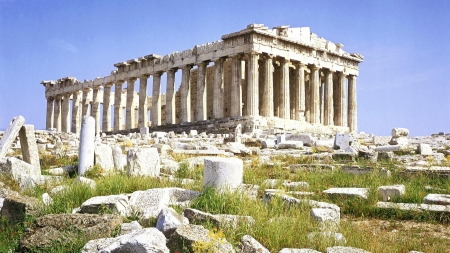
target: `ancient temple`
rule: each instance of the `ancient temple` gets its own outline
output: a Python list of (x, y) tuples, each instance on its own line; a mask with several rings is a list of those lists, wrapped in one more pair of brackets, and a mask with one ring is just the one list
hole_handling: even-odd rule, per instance
[[(260, 24), (252, 24), (240, 31), (223, 35), (220, 41), (201, 45), (193, 48), (163, 56), (153, 54), (115, 64), (111, 75), (91, 80), (80, 81), (73, 77), (67, 77), (52, 81), (42, 81), (47, 101), (46, 128), (55, 128), (59, 131), (79, 133), (81, 125), (81, 116), (92, 115), (96, 121), (96, 132), (116, 132), (150, 127), (158, 130), (202, 127), (211, 130), (226, 129), (220, 126), (233, 126), (243, 123), (245, 132), (275, 128), (285, 131), (300, 131), (321, 133), (357, 131), (357, 105), (356, 78), (359, 72), (358, 64), (364, 60), (360, 54), (343, 52), (343, 44), (333, 43), (310, 32), (310, 27), (291, 28), (287, 26), (281, 26), (270, 29)], [(166, 85), (165, 95), (160, 86), (165, 78)], [(148, 82), (151, 78), (152, 92), (148, 95)], [(176, 80), (176, 73), (181, 69), (181, 80)], [(137, 79), (139, 87), (135, 89)]]

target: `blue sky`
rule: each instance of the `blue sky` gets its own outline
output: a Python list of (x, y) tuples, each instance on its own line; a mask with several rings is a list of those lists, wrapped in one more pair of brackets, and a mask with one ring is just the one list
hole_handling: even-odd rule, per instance
[(360, 74), (357, 80), (359, 130), (380, 135), (389, 135), (392, 127), (407, 127), (413, 136), (428, 135), (442, 131), (450, 133), (450, 1), (416, 1), (412, 0), (366, 1), (234, 1), (112, 1), (68, 1), (0, 0), (0, 129), (6, 128), (12, 117), (23, 114), (28, 124), (34, 124), (37, 129), (45, 129), (46, 100), (41, 80), (55, 80), (69, 75), (81, 80), (109, 75), (114, 68), (113, 64), (153, 53), (162, 55), (191, 48), (196, 45), (219, 40), (222, 35), (244, 29), (249, 23), (262, 23), (269, 27), (284, 25), (295, 27), (309, 26), (312, 32), (335, 43), (343, 43), (345, 52), (359, 52), (366, 58), (360, 66)]

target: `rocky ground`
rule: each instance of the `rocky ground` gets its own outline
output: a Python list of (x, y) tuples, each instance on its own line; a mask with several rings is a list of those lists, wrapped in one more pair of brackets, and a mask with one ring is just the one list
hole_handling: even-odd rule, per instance
[[(310, 247), (280, 249), (275, 252), (411, 252), (420, 248), (398, 247), (389, 251), (389, 245), (380, 246), (371, 241), (363, 248), (352, 247), (358, 244), (344, 232), (348, 226), (378, 238), (385, 243), (394, 243), (414, 238), (419, 241), (428, 238), (449, 239), (448, 218), (450, 211), (450, 184), (445, 183), (450, 175), (450, 136), (442, 133), (421, 137), (410, 137), (407, 128), (393, 128), (391, 136), (376, 136), (365, 134), (339, 134), (332, 136), (299, 133), (295, 134), (248, 134), (238, 132), (221, 135), (192, 132), (181, 134), (143, 131), (126, 135), (100, 135), (95, 137), (94, 168), (99, 174), (92, 178), (92, 173), (77, 177), (77, 158), (79, 154), (80, 140), (76, 134), (37, 130), (22, 130), (23, 124), (0, 134), (0, 170), (2, 177), (0, 196), (1, 218), (13, 224), (25, 224), (20, 243), (11, 250), (39, 251), (54, 244), (74, 243), (80, 231), (87, 239), (80, 252), (181, 252), (185, 251), (206, 252), (269, 252), (268, 248), (278, 248), (258, 241), (264, 238), (253, 234), (250, 227), (237, 243), (217, 230), (211, 230), (205, 222), (218, 228), (246, 226), (259, 226), (260, 218), (233, 213), (215, 213), (193, 208), (191, 204), (204, 196), (206, 187), (215, 188), (217, 192), (235, 191), (251, 199), (257, 205), (275, 201), (308, 208), (306, 214), (313, 223), (314, 229), (305, 234), (306, 241), (323, 240), (328, 244), (321, 248), (320, 243), (309, 243)], [(41, 210), (55, 206), (61, 193), (76, 183), (95, 190), (105, 175), (119, 173), (134, 178), (142, 177), (163, 182), (167, 187), (150, 188), (110, 195), (86, 197), (80, 205), (65, 213), (44, 214)], [(337, 180), (336, 173), (351, 175), (355, 182), (314, 182), (316, 173)], [(440, 185), (426, 185), (416, 192), (414, 183), (406, 184), (418, 177), (422, 181), (430, 178), (439, 180)], [(47, 166), (44, 161), (50, 157), (64, 158), (68, 166)], [(356, 182), (359, 177), (380, 180), (380, 183), (367, 182), (367, 187)], [(368, 211), (358, 211), (353, 203), (361, 203)], [(37, 154), (42, 162), (38, 165), (32, 163)], [(388, 182), (407, 182), (383, 185), (384, 180)], [(199, 177), (191, 172), (200, 168)], [(262, 177), (258, 170), (267, 170)], [(213, 174), (220, 169), (225, 174)], [(35, 218), (31, 221), (27, 220), (28, 215)], [(432, 248), (433, 253), (443, 249)], [(187, 169), (190, 173), (180, 173)], [(176, 187), (170, 186), (171, 181)]]

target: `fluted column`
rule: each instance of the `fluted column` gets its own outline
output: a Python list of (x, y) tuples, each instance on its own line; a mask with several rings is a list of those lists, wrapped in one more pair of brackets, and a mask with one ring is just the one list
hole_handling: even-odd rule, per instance
[(311, 70), (310, 75), (310, 123), (320, 123), (320, 102), (319, 91), (320, 87), (319, 78), (319, 68), (315, 66), (311, 66), (310, 69)]
[(280, 67), (280, 96), (281, 102), (279, 118), (290, 119), (290, 104), (289, 97), (290, 99), (289, 82), (289, 60), (287, 59), (281, 59), (280, 62), (281, 66)]
[(263, 88), (262, 95), (261, 111), (261, 115), (267, 117), (273, 117), (274, 115), (274, 102), (273, 79), (273, 55), (269, 55), (264, 57), (264, 76), (262, 88)]
[(230, 116), (233, 117), (238, 117), (242, 115), (242, 104), (241, 81), (242, 72), (241, 65), (241, 56), (235, 56), (232, 58), (231, 77), (231, 95)]
[(92, 114), (92, 116), (95, 120), (95, 132), (96, 134), (100, 132), (100, 90), (100, 86), (98, 86), (93, 88), (92, 108), (91, 112)]
[(258, 64), (259, 54), (255, 52), (248, 53), (248, 72), (247, 79), (248, 77), (247, 86), (247, 104), (248, 102), (247, 111), (247, 116), (259, 116), (259, 73)]
[(176, 105), (175, 78), (175, 74), (177, 71), (177, 69), (170, 69), (165, 73), (167, 73), (166, 94), (166, 108), (165, 106), (166, 114), (166, 124), (175, 124), (176, 122)]
[(90, 88), (85, 88), (87, 89), (83, 89), (82, 109), (82, 116), (90, 115), (90, 113), (89, 109), (90, 101), (89, 97), (91, 90)]
[(350, 75), (348, 79), (348, 128), (349, 126), (351, 132), (357, 132), (357, 102), (356, 81), (356, 76), (352, 75)]
[(151, 126), (160, 126), (161, 124), (161, 93), (160, 89), (161, 85), (161, 76), (164, 72), (157, 72), (153, 74), (153, 78), (152, 99), (151, 120)]
[(61, 127), (61, 131), (66, 133), (69, 132), (70, 132), (70, 98), (71, 94), (69, 93), (67, 94), (65, 94), (62, 103), (62, 116), (61, 114), (62, 120)]
[(326, 70), (325, 73), (325, 86), (324, 91), (325, 95), (324, 102), (324, 125), (333, 125), (334, 112), (333, 103), (333, 72), (330, 70)]
[(123, 129), (123, 115), (124, 113), (121, 105), (122, 97), (122, 93), (123, 81), (117, 81), (115, 84), (115, 90), (114, 109), (114, 131), (124, 130)]
[(78, 135), (80, 133), (81, 125), (81, 114), (80, 116), (81, 108), (82, 92), (80, 91), (74, 91), (73, 95), (72, 106), (72, 132)]
[(126, 129), (132, 129), (136, 127), (136, 122), (135, 111), (133, 107), (134, 103), (134, 90), (136, 78), (129, 78), (128, 80), (127, 78), (127, 82), (126, 111)]
[(296, 96), (295, 113), (296, 117), (295, 120), (304, 121), (305, 121), (305, 74), (304, 76), (305, 68), (305, 64), (299, 63), (297, 63), (296, 66), (295, 74), (296, 80)]
[(102, 127), (102, 131), (105, 132), (109, 132), (111, 129), (111, 91), (112, 83), (109, 83), (104, 86), (103, 95), (103, 108)]
[(224, 96), (223, 98), (224, 90), (224, 74), (223, 69), (224, 59), (220, 58), (214, 61), (215, 68), (214, 71), (214, 90), (213, 95), (214, 93), (213, 106), (213, 112), (214, 118), (218, 119), (223, 118), (224, 114)]
[(200, 62), (198, 65), (197, 87), (196, 108), (197, 113), (196, 118), (197, 121), (202, 121), (207, 119), (206, 96), (207, 92), (206, 79), (206, 68), (208, 63), (206, 62)]
[(148, 86), (148, 81), (149, 75), (145, 74), (147, 75), (144, 75), (140, 76), (139, 91), (139, 96), (138, 123), (138, 127), (140, 128), (149, 126), (148, 125), (148, 112), (147, 114), (148, 106), (147, 102)]
[(337, 105), (336, 103), (337, 111), (337, 115), (335, 125), (340, 126), (345, 126), (345, 121), (346, 111), (345, 113), (346, 105), (346, 91), (345, 87), (346, 81), (346, 76), (343, 72), (338, 74), (337, 95)]
[(190, 102), (190, 71), (192, 67), (191, 65), (187, 65), (183, 67), (182, 68), (182, 80), (180, 90), (180, 101), (181, 103), (180, 107), (180, 111), (181, 115), (180, 120), (181, 123), (188, 122), (190, 122), (191, 117)]
[(46, 121), (46, 128), (47, 130), (51, 128), (53, 128), (54, 118), (54, 98), (52, 97), (48, 97), (47, 100), (47, 104)]
[(62, 131), (61, 130), (61, 100), (62, 96), (61, 95), (57, 95), (55, 98), (54, 118), (54, 122), (53, 127), (57, 129), (58, 132)]

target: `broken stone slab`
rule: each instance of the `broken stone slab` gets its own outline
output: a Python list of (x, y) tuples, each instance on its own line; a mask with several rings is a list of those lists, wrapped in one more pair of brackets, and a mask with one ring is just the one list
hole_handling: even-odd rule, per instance
[(129, 223), (123, 223), (121, 224), (120, 235), (128, 234), (134, 231), (143, 229), (141, 225), (136, 221), (133, 221)]
[(114, 213), (117, 213), (125, 217), (128, 215), (128, 209), (129, 205), (127, 196), (123, 194), (119, 195), (97, 196), (89, 199), (82, 203), (80, 213), (97, 214), (100, 212), (105, 211), (103, 208), (106, 208)]
[(19, 133), (19, 138), (21, 146), (23, 161), (24, 161), (30, 164), (35, 167), (36, 173), (40, 173), (40, 168), (39, 153), (36, 142), (34, 127), (33, 125), (23, 125), (20, 130)]
[(89, 241), (86, 245), (82, 248), (81, 253), (99, 253), (97, 252), (106, 253), (134, 252), (145, 253), (168, 253), (170, 252), (166, 245), (164, 235), (159, 231), (155, 228), (146, 228), (144, 229), (138, 230), (130, 232), (130, 233), (113, 238), (103, 238)]
[(20, 246), (23, 251), (44, 250), (48, 247), (50, 247), (56, 243), (62, 246), (71, 244), (75, 242), (81, 232), (86, 238), (93, 239), (102, 238), (111, 236), (122, 222), (122, 217), (116, 215), (78, 214), (51, 214), (37, 218), (30, 228), (30, 229), (25, 232), (23, 237), (20, 242)]
[(427, 204), (442, 205), (450, 205), (450, 194), (427, 194), (423, 199), (423, 203)]
[(336, 133), (335, 138), (334, 137), (333, 149), (342, 150), (346, 150), (354, 144), (355, 140), (355, 139), (352, 134), (344, 133)]
[(393, 137), (389, 142), (390, 145), (396, 145), (405, 146), (409, 144), (409, 141), (407, 137), (401, 137), (395, 138)]
[(75, 179), (74, 184), (83, 184), (91, 188), (91, 189), (95, 189), (96, 185), (96, 182), (94, 180), (87, 178), (79, 176), (78, 176), (76, 180)]
[(380, 195), (381, 195), (383, 201), (388, 201), (392, 199), (392, 198), (399, 197), (405, 194), (405, 186), (401, 184), (402, 185), (392, 185), (382, 186), (378, 187), (379, 196)]
[(304, 249), (288, 248), (284, 248), (282, 249), (277, 253), (323, 253), (321, 252), (316, 250), (310, 249)]
[(381, 202), (380, 202), (377, 202), (376, 205), (377, 208), (392, 209), (396, 209), (408, 211), (413, 211), (420, 212), (425, 211), (436, 212), (449, 213), (450, 211), (450, 205), (440, 205), (426, 204), (404, 203)]
[(303, 142), (299, 141), (286, 141), (279, 143), (276, 145), (276, 149), (302, 149), (303, 147)]
[(317, 138), (311, 136), (313, 135), (309, 134), (287, 134), (286, 137), (286, 141), (301, 141), (305, 146), (309, 146), (310, 147), (314, 146), (316, 141), (317, 141)]
[(167, 208), (171, 205), (176, 205), (183, 206), (188, 205), (190, 201), (198, 197), (200, 193), (196, 191), (193, 191), (180, 188), (156, 188), (143, 191), (136, 191), (132, 193), (129, 201), (130, 213), (138, 215), (143, 221), (147, 221), (150, 218), (156, 218), (159, 214), (162, 209)]
[(371, 253), (371, 252), (361, 249), (352, 247), (336, 246), (332, 247), (327, 247), (326, 249), (326, 253)]
[(114, 163), (113, 154), (111, 146), (103, 144), (99, 145), (95, 146), (94, 153), (94, 158), (95, 164), (101, 167), (105, 172), (114, 170)]
[(400, 145), (388, 145), (384, 146), (379, 146), (375, 148), (375, 151), (378, 152), (391, 152), (398, 151), (402, 151), (405, 149)]
[(289, 167), (290, 171), (293, 173), (297, 172), (298, 171), (322, 171), (320, 170), (329, 171), (333, 171), (335, 167), (333, 165), (325, 164), (291, 164)]
[(187, 224), (189, 225), (183, 225), (178, 227), (169, 239), (167, 244), (172, 252), (183, 252), (183, 248), (186, 246), (192, 249), (192, 245), (196, 242), (202, 242), (207, 243), (212, 246), (213, 252), (220, 253), (236, 253), (232, 245), (224, 238), (214, 239), (209, 236), (210, 231), (199, 225)]
[(189, 224), (189, 219), (179, 214), (172, 208), (163, 208), (158, 215), (157, 220), (156, 228), (164, 234), (166, 238), (169, 238), (170, 236), (179, 226)]
[(14, 179), (18, 180), (22, 175), (41, 175), (41, 171), (34, 166), (15, 157), (9, 157), (5, 158), (0, 158), (0, 173), (5, 173), (11, 175)]
[(112, 153), (113, 157), (114, 167), (120, 171), (123, 171), (125, 167), (127, 164), (127, 159), (126, 155), (122, 153), (122, 149), (118, 145), (114, 147), (112, 147)]
[(149, 127), (142, 127), (141, 126), (140, 131), (141, 136), (148, 136), (149, 134)]
[(148, 176), (155, 177), (159, 176), (160, 172), (160, 157), (156, 148), (132, 148), (128, 150), (127, 157), (127, 175), (132, 176)]
[(4, 188), (0, 188), (0, 218), (3, 218), (9, 221), (11, 226), (24, 221), (26, 217), (30, 215), (34, 216), (38, 215), (41, 209), (41, 204), (39, 200), (35, 198), (21, 195), (17, 192)]
[(225, 151), (230, 152), (234, 154), (250, 154), (251, 152), (245, 145), (240, 143), (234, 142), (228, 142), (226, 145)]
[(25, 120), (23, 116), (18, 116), (13, 118), (5, 132), (0, 140), (0, 159), (5, 157), (15, 140), (21, 128), (24, 124)]
[(244, 224), (251, 225), (255, 224), (255, 220), (250, 216), (244, 216), (224, 214), (215, 214), (215, 215), (191, 208), (186, 208), (183, 212), (183, 216), (187, 218), (191, 223), (206, 222), (210, 222), (216, 226), (220, 228), (237, 228), (240, 224)]
[(245, 184), (241, 184), (237, 189), (236, 187), (236, 191), (240, 193), (240, 194), (244, 194), (250, 198), (256, 200), (258, 195), (258, 191), (260, 188), (260, 186), (259, 185)]
[(176, 149), (172, 151), (174, 152), (172, 153), (176, 154), (180, 154), (197, 155), (225, 155), (225, 150), (182, 150)]
[(324, 208), (312, 208), (310, 213), (311, 217), (319, 223), (322, 224), (329, 224), (327, 223), (335, 224), (339, 224), (340, 220), (340, 212), (335, 210), (336, 209)]
[(432, 166), (431, 166), (428, 168), (417, 166), (408, 166), (407, 168), (406, 166), (404, 173), (407, 174), (420, 174), (439, 175), (450, 175), (450, 167)]
[(393, 128), (391, 132), (391, 135), (393, 138), (406, 137), (409, 135), (409, 130), (406, 128)]
[(92, 169), (94, 162), (95, 138), (95, 119), (90, 116), (83, 116), (81, 127), (80, 136), (79, 156), (78, 171), (78, 175), (82, 176), (86, 171)]
[(369, 198), (368, 197), (369, 188), (331, 188), (324, 191), (322, 192), (330, 196), (335, 196), (354, 197), (359, 197), (365, 199)]
[(264, 246), (251, 236), (249, 235), (245, 235), (241, 238), (241, 242), (240, 247), (242, 253), (270, 253), (270, 251), (266, 248)]
[(22, 174), (17, 177), (17, 180), (19, 184), (20, 189), (23, 191), (27, 189), (32, 189), (39, 185), (54, 184), (55, 184), (62, 181), (63, 177), (58, 176), (40, 175), (36, 175)]
[(265, 139), (267, 140), (262, 140), (261, 143), (261, 147), (264, 148), (274, 148), (275, 146), (275, 140), (271, 140)]
[(220, 192), (227, 190), (235, 190), (242, 184), (243, 180), (243, 160), (236, 158), (231, 158), (212, 157), (204, 159), (204, 174), (203, 187), (210, 187), (214, 188)]
[(335, 232), (328, 231), (326, 232), (314, 232), (308, 233), (308, 240), (311, 242), (322, 241), (324, 240), (328, 242), (333, 241), (331, 242), (335, 245), (343, 245), (347, 243), (347, 241), (343, 234)]
[(419, 143), (418, 150), (421, 155), (432, 155), (433, 153), (431, 146), (429, 144)]
[(73, 172), (77, 171), (78, 165), (70, 165), (68, 166), (67, 166), (55, 168), (50, 169), (46, 170), (46, 172), (52, 175), (62, 175)]
[(302, 204), (310, 206), (312, 208), (325, 208), (332, 209), (340, 213), (340, 209), (337, 205), (325, 202), (321, 202), (313, 200), (305, 199), (299, 199), (289, 196), (282, 191), (280, 190), (275, 190), (273, 191), (265, 191), (265, 193), (263, 197), (263, 201), (271, 201), (272, 198), (275, 197), (281, 198), (284, 201), (289, 204)]
[(341, 169), (342, 172), (347, 174), (358, 175), (366, 175), (370, 174), (374, 172), (374, 169), (372, 168), (366, 167), (368, 168), (361, 168), (360, 166), (356, 165), (353, 165), (349, 166), (343, 166)]

